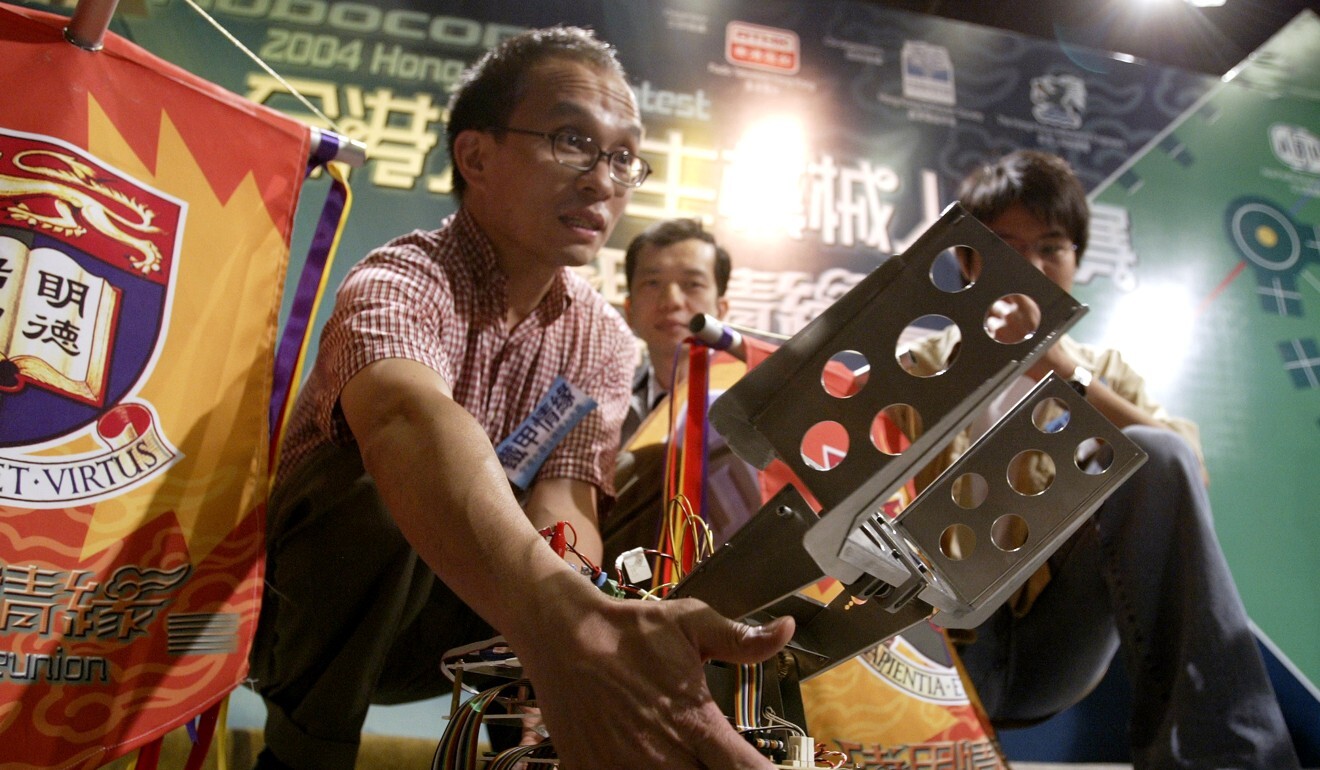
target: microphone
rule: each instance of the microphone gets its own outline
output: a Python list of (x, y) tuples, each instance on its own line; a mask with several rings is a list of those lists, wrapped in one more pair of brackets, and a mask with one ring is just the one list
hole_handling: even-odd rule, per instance
[(689, 322), (689, 330), (694, 337), (705, 345), (714, 349), (728, 352), (741, 360), (746, 360), (746, 352), (742, 335), (736, 330), (710, 315), (705, 313), (694, 315)]

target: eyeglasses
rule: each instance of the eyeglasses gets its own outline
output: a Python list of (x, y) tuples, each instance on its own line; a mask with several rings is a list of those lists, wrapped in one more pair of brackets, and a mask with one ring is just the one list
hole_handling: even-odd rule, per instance
[(609, 177), (616, 183), (631, 188), (639, 187), (651, 173), (651, 167), (647, 161), (626, 149), (619, 149), (608, 153), (600, 149), (595, 140), (569, 132), (558, 132), (552, 133), (508, 127), (493, 127), (486, 130), (493, 132), (509, 132), (541, 137), (550, 140), (553, 158), (560, 164), (579, 171), (591, 171), (602, 158), (607, 160)]
[(1047, 262), (1059, 262), (1075, 251), (1076, 245), (1068, 240), (1055, 237), (1047, 237), (1033, 242), (1028, 242), (1005, 238), (1005, 242), (1017, 252), (1029, 258), (1034, 255)]

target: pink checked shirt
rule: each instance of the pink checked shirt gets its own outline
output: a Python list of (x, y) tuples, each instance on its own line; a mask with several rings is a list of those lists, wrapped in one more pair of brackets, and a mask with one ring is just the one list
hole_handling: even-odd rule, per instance
[(586, 481), (613, 496), (613, 470), (619, 430), (629, 402), (634, 352), (631, 334), (623, 319), (584, 279), (565, 268), (534, 312), (510, 332), (505, 330), (505, 276), (498, 269), (492, 246), (462, 208), (435, 231), (412, 231), (375, 250), (350, 270), (339, 290), (333, 314), (323, 331), (317, 360), (291, 415), (279, 473), (280, 480), (325, 442), (348, 445), (354, 441), (337, 403), (344, 385), (367, 364), (391, 357), (418, 361), (439, 373), (450, 384), (455, 400), (477, 419), (494, 445), (511, 433), (541, 400), (559, 375), (595, 399), (598, 405), (563, 440), (544, 463), (536, 478), (566, 477)]

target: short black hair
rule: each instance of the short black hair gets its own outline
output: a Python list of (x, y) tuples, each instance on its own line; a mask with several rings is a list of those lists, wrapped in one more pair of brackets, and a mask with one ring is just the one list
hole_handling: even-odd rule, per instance
[(461, 201), (467, 184), (454, 160), (455, 139), (464, 131), (503, 127), (524, 95), (526, 75), (536, 66), (547, 60), (562, 59), (581, 62), (615, 74), (626, 84), (627, 77), (613, 47), (597, 38), (591, 30), (569, 26), (555, 26), (525, 31), (504, 40), (485, 54), (464, 73), (449, 102), (447, 132), (447, 146), (452, 166), (451, 182), (454, 195)]
[(1018, 150), (977, 168), (962, 181), (958, 194), (958, 201), (971, 215), (984, 222), (992, 220), (1014, 205), (1021, 204), (1034, 216), (1048, 225), (1060, 227), (1074, 243), (1079, 264), (1088, 244), (1090, 212), (1085, 190), (1068, 162), (1057, 155), (1035, 150)]
[(691, 239), (699, 240), (710, 244), (715, 247), (714, 277), (716, 282), (717, 296), (724, 297), (731, 271), (731, 258), (727, 250), (722, 247), (711, 233), (705, 230), (699, 220), (685, 218), (661, 221), (650, 226), (632, 239), (626, 250), (625, 261), (625, 275), (627, 291), (631, 293), (633, 281), (639, 255), (644, 248), (651, 246), (662, 248)]

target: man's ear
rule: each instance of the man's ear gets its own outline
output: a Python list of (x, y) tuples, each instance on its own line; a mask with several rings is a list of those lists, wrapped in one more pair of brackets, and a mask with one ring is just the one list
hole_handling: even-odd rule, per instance
[(623, 317), (630, 327), (633, 327), (632, 307), (630, 294), (623, 299)]
[(721, 296), (717, 299), (717, 303), (716, 307), (717, 311), (716, 317), (722, 321), (726, 319), (729, 311), (729, 302), (726, 296)]
[(453, 150), (453, 160), (459, 171), (470, 187), (479, 180), (486, 167), (488, 134), (474, 130), (464, 130), (456, 137)]

